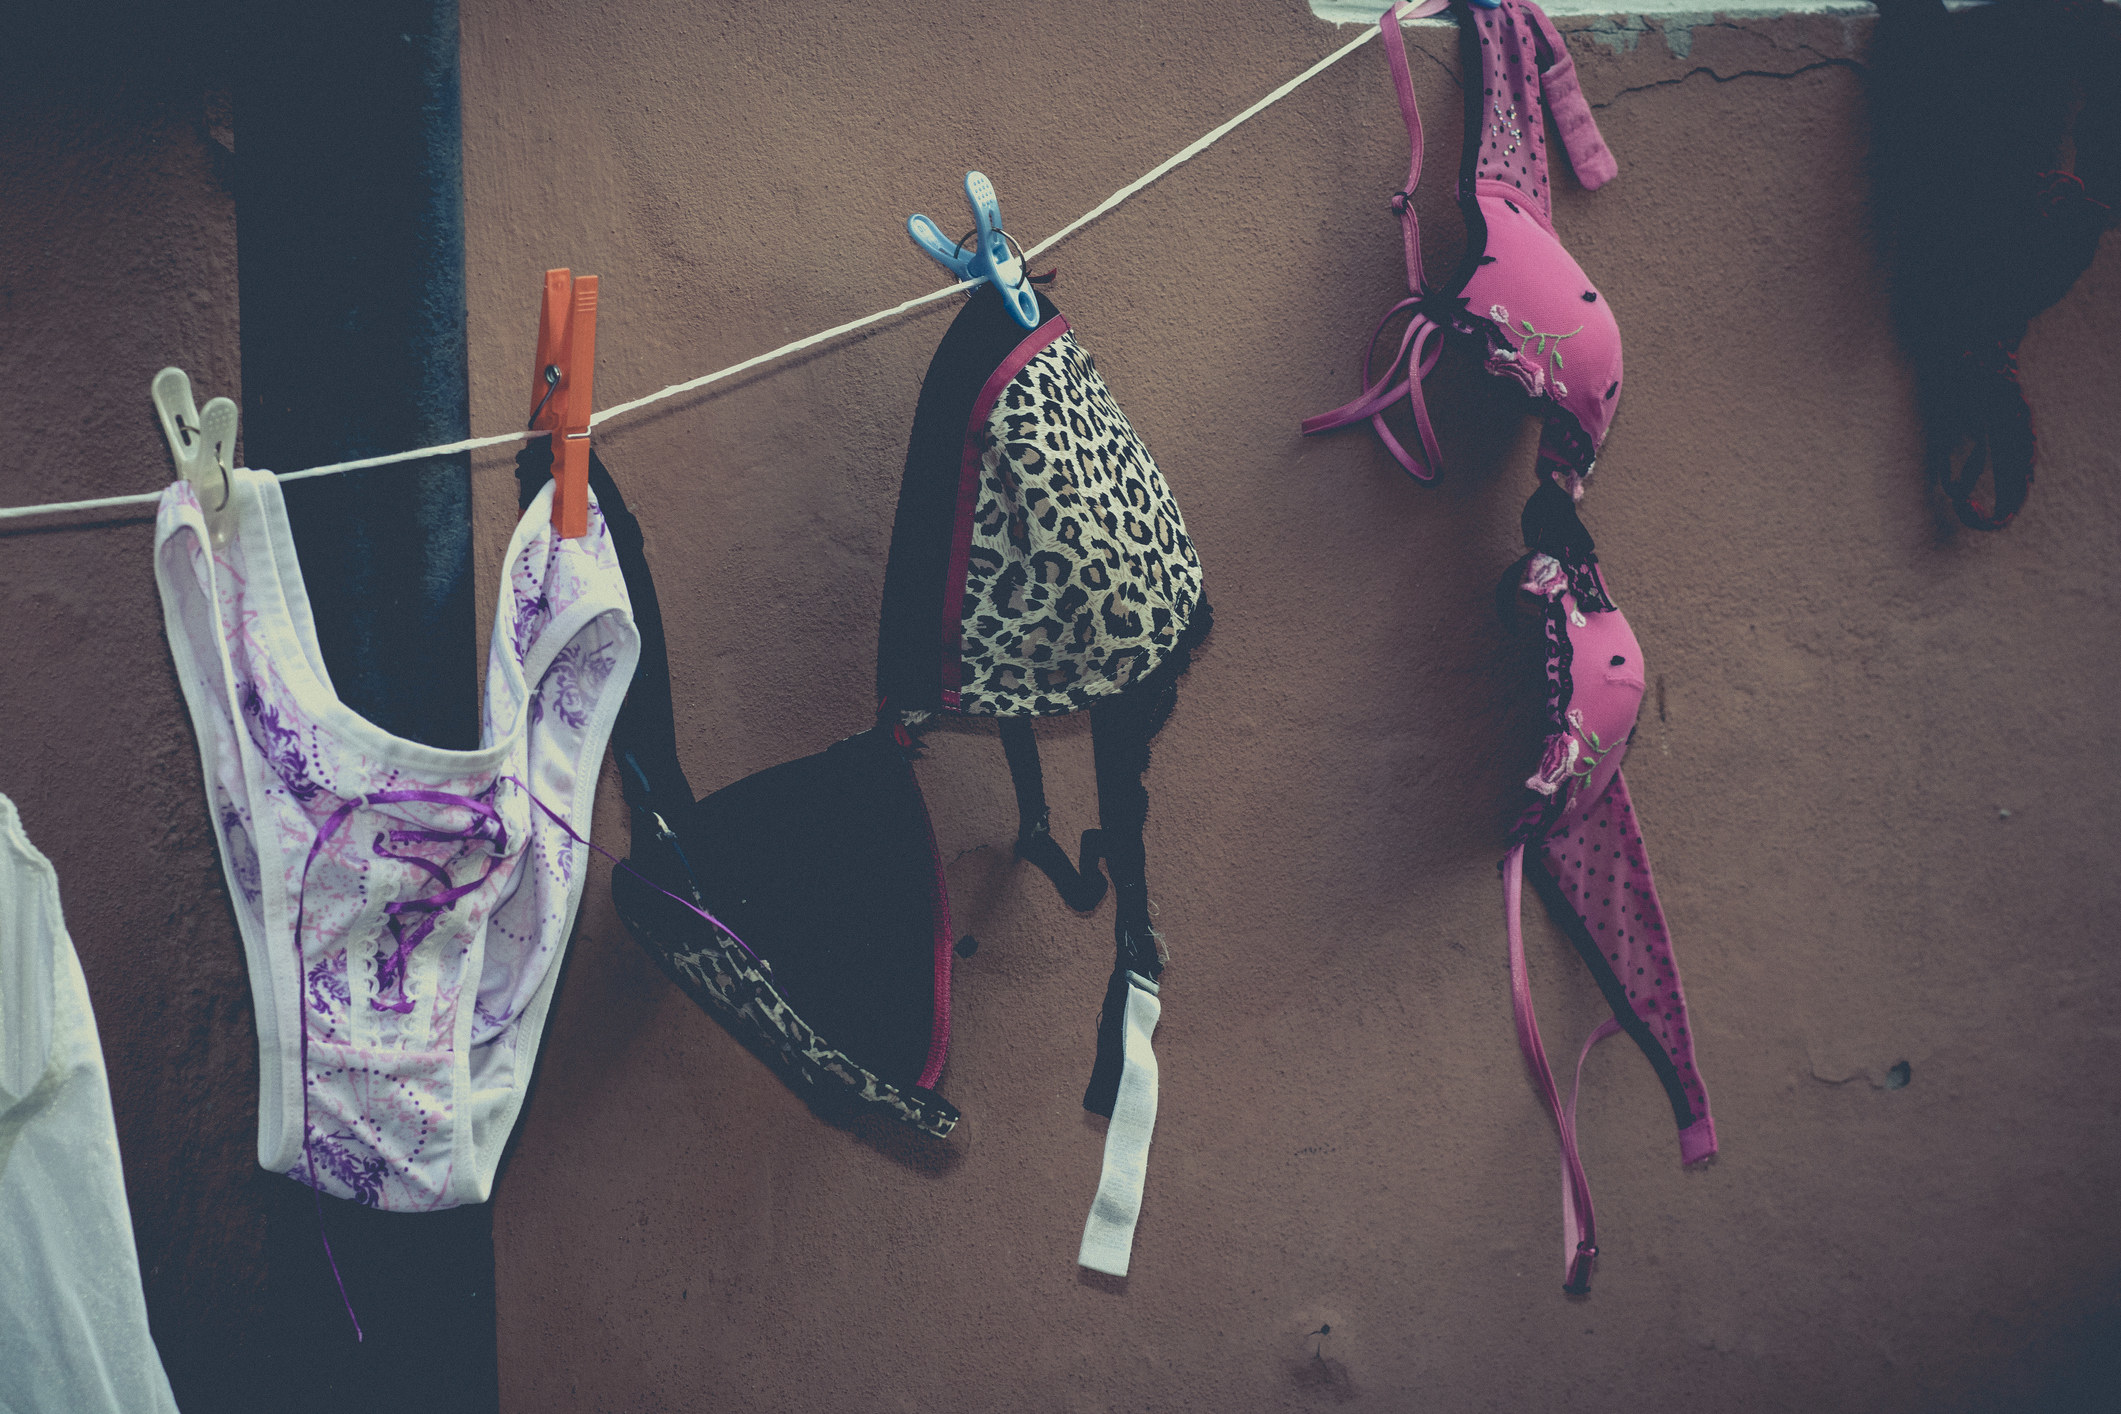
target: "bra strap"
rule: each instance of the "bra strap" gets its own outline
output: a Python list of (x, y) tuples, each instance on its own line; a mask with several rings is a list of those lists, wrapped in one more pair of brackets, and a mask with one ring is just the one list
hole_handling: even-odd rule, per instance
[(1155, 1122), (1158, 1097), (1158, 1069), (1150, 1041), (1161, 1013), (1157, 984), (1138, 974), (1128, 973), (1124, 1009), (1124, 1069), (1118, 1081), (1107, 1133), (1100, 1178), (1079, 1249), (1078, 1264), (1087, 1269), (1118, 1277), (1126, 1277), (1145, 1184), (1146, 1160)]
[(1064, 848), (1051, 836), (1050, 811), (1044, 793), (1042, 766), (1031, 719), (1003, 718), (1000, 722), (1000, 733), (1019, 809), (1019, 834), (1015, 848), (1016, 855), (1045, 873), (1069, 908), (1085, 913), (1097, 907), (1107, 892), (1106, 880), (1099, 868), (1100, 831), (1093, 828), (1081, 833), (1079, 864), (1070, 863)]
[(1160, 683), (1142, 683), (1138, 694), (1091, 708), (1098, 785), (1101, 849), (1111, 874), (1115, 899), (1115, 964), (1100, 1011), (1092, 1073), (1083, 1098), (1084, 1109), (1108, 1118), (1103, 1167), (1077, 1259), (1082, 1267), (1114, 1276), (1126, 1276), (1144, 1186), (1146, 1158), (1157, 1114), (1158, 1070), (1151, 1042), (1162, 1008), (1157, 982), (1164, 965), (1150, 918), (1144, 840), (1148, 800), (1142, 778), (1149, 764), (1150, 744), (1175, 700), (1175, 674)]
[[(1963, 351), (1957, 359), (1935, 361), (1925, 393), (1926, 457), (1932, 482), (1946, 494), (1960, 522), (1972, 529), (1990, 531), (2006, 528), (2025, 503), (2033, 482), (2036, 440), (2032, 414), (2019, 383), (2014, 341)], [(1978, 484), (1985, 470), (1991, 474), (1994, 496), (1986, 509), (1978, 501)], [(1956, 471), (1953, 463), (1962, 446), (1966, 454)]]
[(1397, 101), (1408, 133), (1410, 145), (1410, 168), (1404, 188), (1393, 196), (1393, 206), (1402, 218), (1409, 292), (1419, 294), (1423, 285), (1418, 219), (1412, 199), (1419, 182), (1423, 158), (1423, 132), (1402, 32), (1403, 20), (1437, 15), (1449, 8), (1449, 0), (1427, 0), (1410, 10), (1399, 0), (1379, 21)]
[[(1373, 331), (1363, 363), (1364, 388), (1358, 399), (1302, 423), (1302, 433), (1311, 435), (1368, 420), (1390, 454), (1415, 480), (1432, 481), (1441, 469), (1441, 455), (1420, 386), (1442, 354), (1442, 328), (1421, 312), (1424, 282), (1418, 217), (1413, 202), (1423, 161), (1423, 132), (1401, 28), (1404, 19), (1438, 15), (1449, 8), (1449, 0), (1428, 0), (1410, 9), (1400, 0), (1379, 20), (1396, 95), (1410, 142), (1410, 165), (1405, 187), (1392, 196), (1392, 206), (1401, 218), (1409, 296), (1389, 310)], [(1382, 414), (1402, 396), (1410, 403), (1421, 444), (1421, 456), (1411, 454), (1390, 429)], [(1382, 372), (1371, 378), (1377, 344), (1394, 318), (1411, 310), (1413, 314), (1404, 330), (1397, 355)]]
[(1567, 1107), (1562, 1105), (1538, 1029), (1529, 984), (1521, 924), (1521, 907), (1524, 845), (1514, 845), (1502, 861), (1513, 1009), (1521, 1052), (1559, 1132), (1563, 1209), (1565, 1292), (1587, 1295), (1597, 1254), (1594, 1207), (1577, 1148), (1575, 1117), (1583, 1064), (1596, 1044), (1622, 1028), (1610, 1019), (1592, 1032), (1579, 1056), (1575, 1084)]
[(1531, 0), (1521, 0), (1520, 8), (1533, 22), (1538, 43), (1539, 88), (1560, 135), (1580, 185), (1587, 190), (1600, 188), (1617, 174), (1617, 162), (1604, 141), (1581, 88), (1574, 63), (1565, 41), (1539, 6)]
[[(1421, 297), (1411, 296), (1392, 307), (1374, 329), (1364, 358), (1364, 392), (1355, 400), (1332, 411), (1306, 420), (1300, 429), (1305, 436), (1335, 429), (1368, 419), (1387, 450), (1415, 480), (1433, 481), (1441, 469), (1441, 454), (1422, 391), (1422, 384), (1443, 353), (1442, 328), (1419, 311)], [(1398, 439), (1385, 421), (1384, 412), (1401, 397), (1408, 398), (1422, 447), (1422, 457), (1416, 458)], [(1379, 338), (1395, 316), (1413, 310), (1396, 354), (1383, 372), (1371, 380), (1369, 373)]]
[(1158, 982), (1165, 967), (1147, 896), (1145, 834), (1149, 803), (1145, 782), (1153, 741), (1175, 709), (1179, 679), (1188, 671), (1194, 646), (1212, 629), (1213, 611), (1203, 600), (1169, 656), (1148, 676), (1090, 708), (1099, 811), (1098, 850), (1109, 870), (1115, 901), (1115, 965), (1100, 1012), (1092, 1073), (1083, 1098), (1084, 1109), (1109, 1118), (1102, 1173), (1079, 1253), (1080, 1266), (1120, 1277), (1127, 1273), (1136, 1218), (1140, 1208), (1147, 1153), (1157, 1113), (1158, 1075), (1151, 1039), (1162, 1010)]
[[(695, 798), (677, 755), (668, 651), (655, 583), (645, 556), (645, 535), (610, 474), (592, 447), (588, 479), (626, 585), (641, 646), (636, 670), (609, 737), (625, 797), (635, 813), (635, 854), (652, 838), (679, 868), (693, 908), (704, 907), (704, 899), (672, 824), (691, 808)], [(551, 477), (552, 452), (549, 438), (530, 441), (516, 456), (520, 503), (526, 508)]]

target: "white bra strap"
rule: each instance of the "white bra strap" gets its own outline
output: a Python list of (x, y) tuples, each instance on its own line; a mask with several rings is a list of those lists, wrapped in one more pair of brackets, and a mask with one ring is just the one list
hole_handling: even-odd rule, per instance
[(1147, 1154), (1155, 1123), (1158, 1098), (1158, 1068), (1150, 1041), (1161, 1014), (1157, 985), (1130, 970), (1123, 1047), (1123, 1068), (1107, 1132), (1101, 1176), (1086, 1224), (1078, 1259), (1080, 1267), (1115, 1276), (1127, 1275), (1145, 1181)]

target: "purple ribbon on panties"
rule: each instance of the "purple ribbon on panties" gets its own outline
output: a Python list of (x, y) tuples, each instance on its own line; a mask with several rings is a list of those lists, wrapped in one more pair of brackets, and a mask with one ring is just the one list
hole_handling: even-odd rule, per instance
[(756, 959), (760, 956), (729, 927), (705, 909), (659, 885), (624, 860), (578, 833), (568, 823), (536, 797), (523, 782), (512, 776), (502, 778), (522, 789), (531, 803), (551, 819), (572, 839), (597, 853), (695, 914), (735, 942), (749, 955)]
[[(304, 863), (298, 894), (294, 938), (298, 978), (307, 971), (302, 941), (305, 918), (307, 876), (317, 857), (357, 809), (377, 804), (422, 803), (455, 806), (472, 811), (478, 822), (462, 831), (392, 831), (386, 837), (392, 844), (484, 839), (494, 844), (495, 860), (477, 882), (452, 887), (446, 869), (416, 856), (390, 854), (383, 847), (386, 836), (380, 835), (373, 846), (379, 856), (413, 864), (440, 880), (445, 889), (427, 898), (386, 905), (390, 928), (399, 941), (398, 949), (379, 969), (379, 981), (395, 981), (400, 999), (393, 1004), (370, 1000), (375, 1009), (408, 1013), (415, 1004), (404, 996), (403, 973), (410, 953), (437, 925), (441, 913), (489, 879), (506, 849), (506, 834), (497, 812), (489, 803), (456, 793), (420, 790), (374, 792), (343, 803), (319, 830)], [(305, 1015), (297, 1012), (303, 1099), (303, 1153), (318, 1217), (320, 1238), (358, 1342), (365, 1340), (324, 1227), (309, 1118), (308, 1023)], [(427, 916), (408, 930), (401, 929), (397, 914), (423, 911)], [(298, 1004), (306, 1012), (306, 994)]]
[[(372, 847), (375, 855), (415, 866), (432, 875), (442, 886), (441, 892), (417, 899), (386, 904), (387, 923), (399, 947), (378, 969), (378, 987), (397, 986), (397, 1001), (370, 1000), (371, 1008), (405, 1014), (413, 1010), (414, 1002), (404, 994), (404, 974), (411, 952), (433, 932), (443, 914), (459, 900), (483, 886), (499, 868), (508, 848), (505, 826), (491, 805), (470, 797), (435, 791), (382, 792), (366, 798), (371, 803), (409, 801), (460, 806), (475, 813), (475, 824), (460, 831), (402, 830), (379, 834)], [(484, 873), (471, 882), (454, 886), (446, 869), (418, 855), (393, 853), (385, 848), (386, 840), (391, 844), (486, 841), (492, 845), (493, 859)], [(403, 921), (406, 915), (420, 915), (408, 928)]]

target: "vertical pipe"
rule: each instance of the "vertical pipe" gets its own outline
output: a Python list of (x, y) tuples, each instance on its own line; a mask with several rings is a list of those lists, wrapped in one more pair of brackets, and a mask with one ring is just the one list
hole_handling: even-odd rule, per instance
[[(296, 7), (244, 0), (236, 82), (238, 277), (241, 304), (245, 460), (283, 470), (468, 436), (457, 0), (332, 0)], [(246, 1407), (473, 1413), (498, 1409), (490, 1206), (414, 1215), (373, 1211), (261, 1174), (267, 1220), (267, 1313), (247, 1375), (259, 1385)], [(287, 503), (326, 668), (342, 702), (387, 731), (435, 746), (472, 747), (478, 739), (468, 457), (458, 456), (288, 484)], [(323, 1230), (367, 1338), (357, 1344), (319, 1235)]]
[[(469, 434), (456, 0), (333, 0), (292, 10), (263, 2), (249, 6), (236, 102), (240, 152), (237, 200), (246, 461), (279, 470), (466, 438)], [(472, 613), (468, 458), (462, 455), (289, 484), (289, 511), (326, 664), (345, 703), (386, 730), (437, 746), (476, 746), (476, 655)]]

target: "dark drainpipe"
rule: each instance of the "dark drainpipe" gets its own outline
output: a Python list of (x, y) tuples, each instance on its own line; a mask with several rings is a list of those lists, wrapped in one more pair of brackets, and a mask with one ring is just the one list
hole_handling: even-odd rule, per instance
[[(458, 440), (469, 435), (457, 15), (456, 0), (337, 0), (289, 5), (250, 0), (240, 6), (235, 111), (245, 461), (278, 471)], [(324, 1197), (322, 1218), (308, 1188), (260, 1174), (268, 1192), (268, 1310), (252, 1369), (276, 1407), (322, 1410), (497, 1411), (491, 1206), (486, 1204), (429, 1214), (391, 1214)], [(460, 455), (286, 485), (290, 519), (326, 665), (343, 703), (386, 730), (433, 746), (474, 747), (478, 733), (468, 457)], [(319, 1235), (320, 1220), (367, 1338), (357, 1344)]]

